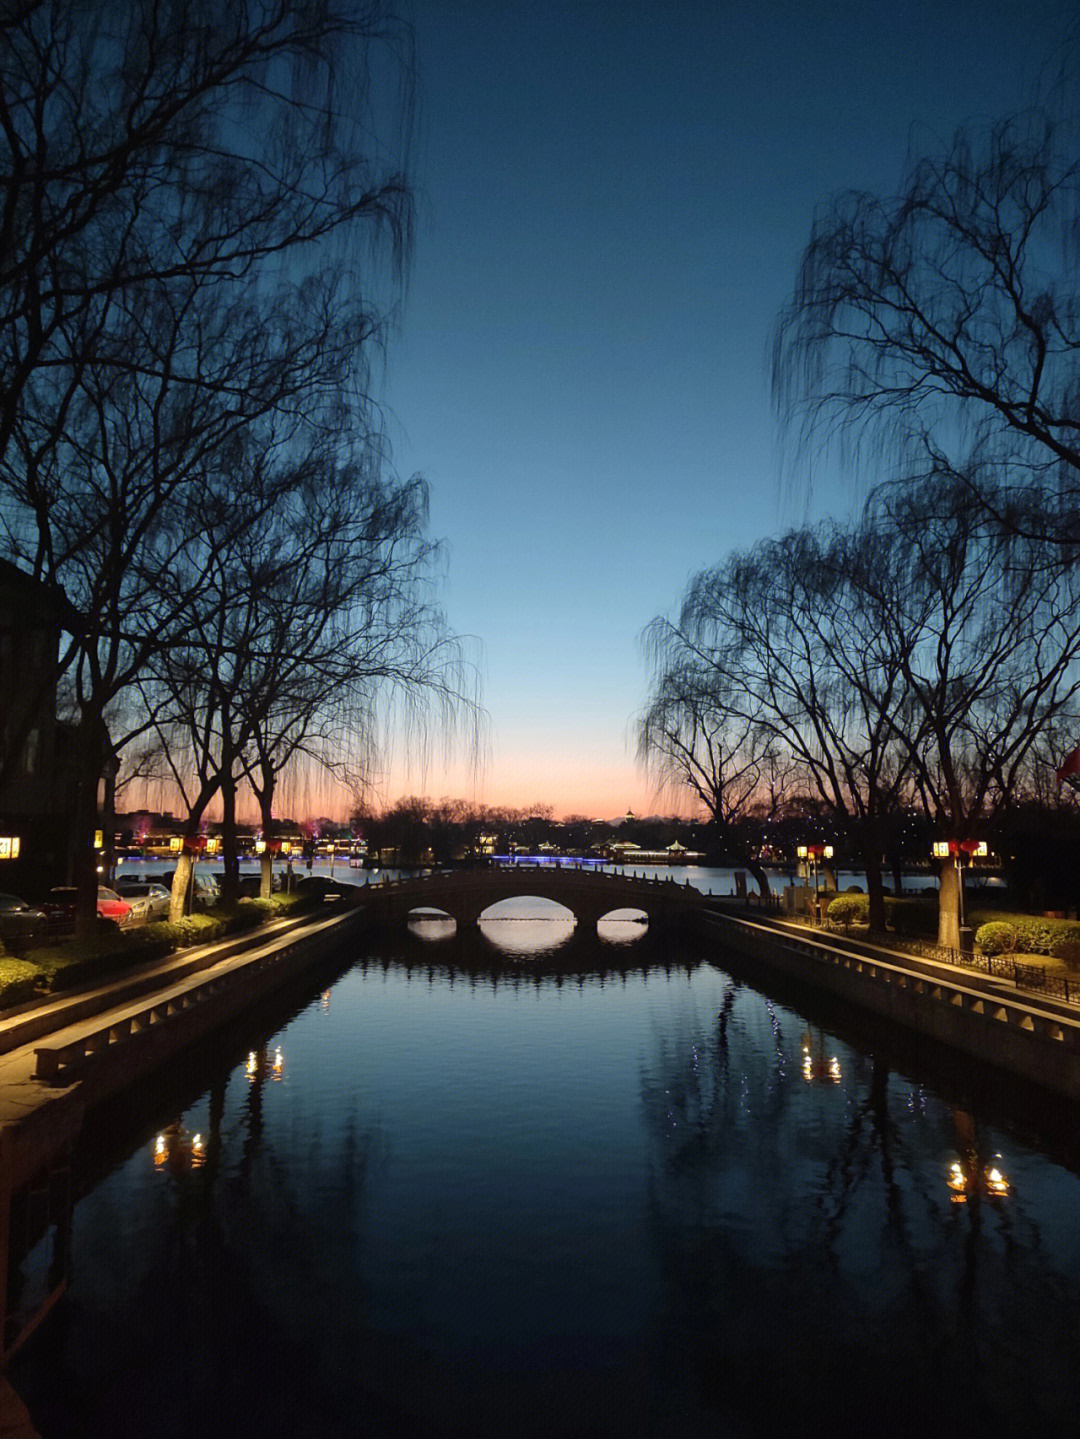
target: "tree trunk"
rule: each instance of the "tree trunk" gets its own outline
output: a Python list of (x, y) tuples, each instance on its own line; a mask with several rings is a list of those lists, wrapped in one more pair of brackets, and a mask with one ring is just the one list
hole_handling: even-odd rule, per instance
[(868, 896), (868, 915), (869, 927), (872, 932), (883, 932), (886, 927), (884, 893), (881, 864), (866, 862), (865, 868)]
[(182, 843), (173, 882), (170, 904), (169, 922), (178, 923), (191, 908), (189, 901), (193, 880), (193, 844), (199, 833), (201, 818), (217, 790), (220, 780), (216, 778), (206, 784), (190, 812), (185, 825)]
[(236, 802), (236, 786), (230, 772), (223, 764), (224, 778), (221, 786), (223, 807), (222, 826), (221, 832), (223, 857), (222, 902), (226, 908), (234, 909), (239, 899), (239, 857), (237, 847)]
[(961, 881), (957, 867), (952, 857), (940, 860), (940, 888), (938, 942), (942, 946), (956, 949), (960, 947), (959, 927), (960, 899), (959, 885)]
[(85, 940), (93, 935), (97, 924), (97, 890), (99, 882), (96, 854), (93, 841), (98, 817), (98, 787), (103, 758), (102, 737), (104, 727), (99, 716), (85, 712), (77, 728), (75, 748), (77, 769), (72, 832), (69, 841), (69, 863), (71, 882), (76, 890), (76, 937)]
[(184, 916), (188, 908), (187, 902), (192, 880), (192, 855), (186, 848), (182, 848), (178, 856), (176, 870), (174, 874), (170, 901), (169, 922), (178, 923)]
[(261, 859), (260, 898), (271, 899), (273, 892), (273, 855), (270, 842), (275, 838), (275, 829), (273, 815), (273, 801), (275, 785), (275, 775), (263, 767), (263, 784), (259, 797), (263, 837), (266, 847)]
[(758, 884), (763, 903), (767, 905), (771, 900), (771, 888), (767, 873), (761, 863), (748, 858), (745, 862), (745, 867)]

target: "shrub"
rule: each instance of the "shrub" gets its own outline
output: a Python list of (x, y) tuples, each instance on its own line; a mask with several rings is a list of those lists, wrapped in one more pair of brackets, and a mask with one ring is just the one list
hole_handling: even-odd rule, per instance
[(1017, 943), (1017, 930), (1012, 924), (999, 921), (991, 921), (980, 926), (975, 935), (975, 944), (985, 955), (994, 955), (1015, 952)]
[(85, 940), (72, 940), (35, 950), (35, 957), (47, 980), (49, 989), (56, 991), (67, 989), (94, 979), (99, 979), (145, 959), (146, 951), (137, 944), (131, 944), (129, 936), (116, 931), (114, 936), (96, 934)]
[(1052, 956), (1064, 962), (1067, 969), (1080, 969), (1080, 941), (1058, 937), (1054, 942), (1051, 952)]
[(1080, 967), (1080, 924), (1073, 922), (1066, 922), (1051, 940), (1050, 953), (1053, 957), (1063, 960), (1069, 968)]
[(0, 962), (0, 1007), (6, 1008), (23, 1002), (33, 997), (35, 990), (44, 977), (42, 969), (38, 964), (14, 958), (2, 958)]
[(846, 931), (856, 922), (866, 922), (868, 917), (868, 899), (862, 895), (850, 893), (833, 898), (828, 907), (827, 915), (830, 922), (843, 926)]
[(922, 899), (893, 899), (891, 907), (891, 916), (893, 927), (897, 935), (922, 938), (936, 938), (938, 930), (938, 905), (936, 900), (932, 902)]
[(255, 926), (277, 917), (279, 912), (275, 898), (245, 898), (240, 900), (236, 917), (242, 927), (246, 928)]
[(181, 936), (180, 943), (187, 945), (194, 945), (207, 943), (223, 935), (227, 931), (226, 919), (218, 913), (200, 912), (185, 916), (169, 927), (179, 931)]

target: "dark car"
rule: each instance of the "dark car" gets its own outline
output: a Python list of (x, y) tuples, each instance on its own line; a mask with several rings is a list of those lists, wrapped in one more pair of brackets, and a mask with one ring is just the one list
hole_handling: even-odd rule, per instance
[[(239, 882), (239, 893), (240, 897), (255, 898), (260, 898), (262, 879), (260, 874), (241, 875)], [(272, 877), (272, 890), (276, 893), (282, 889), (283, 881), (281, 874), (275, 870)]]
[[(216, 876), (195, 870), (192, 874), (192, 890), (193, 908), (198, 909), (210, 909), (220, 901), (220, 888)], [(171, 892), (175, 871), (171, 870), (159, 875), (145, 876), (148, 880), (162, 884)]]
[(27, 941), (45, 933), (48, 923), (46, 914), (18, 897), (8, 894), (0, 894), (0, 940), (8, 947), (17, 948)]

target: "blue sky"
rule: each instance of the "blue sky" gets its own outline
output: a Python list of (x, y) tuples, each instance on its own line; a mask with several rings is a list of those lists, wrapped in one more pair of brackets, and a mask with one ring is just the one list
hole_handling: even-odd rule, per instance
[(388, 358), (384, 397), (397, 470), (423, 473), (431, 483), (431, 531), (448, 545), (443, 601), (451, 626), (478, 639), (489, 730), (485, 766), (472, 773), (463, 752), (448, 763), (408, 764), (402, 748), (391, 754), (382, 794), (450, 795), (604, 816), (672, 809), (656, 800), (634, 761), (632, 728), (649, 680), (638, 637), (653, 615), (674, 609), (689, 575), (738, 546), (855, 503), (856, 481), (826, 473), (784, 479), (766, 367), (770, 331), (791, 287), (816, 206), (845, 188), (894, 189), (908, 153), (937, 150), (964, 120), (994, 117), (1024, 105), (1076, 8), (1056, 3), (848, 3), (542, 0), (522, 7), (486, 0), (412, 0), (421, 92), (415, 160), (420, 220), (408, 294)]

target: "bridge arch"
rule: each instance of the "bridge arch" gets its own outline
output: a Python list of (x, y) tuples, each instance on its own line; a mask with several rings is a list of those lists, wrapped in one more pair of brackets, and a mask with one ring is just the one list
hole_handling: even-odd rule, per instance
[(406, 917), (410, 932), (423, 941), (429, 943), (437, 943), (454, 937), (457, 932), (457, 923), (452, 914), (432, 906), (422, 905), (411, 909)]

